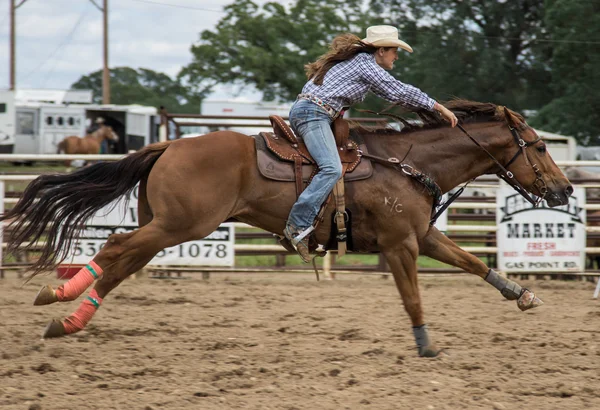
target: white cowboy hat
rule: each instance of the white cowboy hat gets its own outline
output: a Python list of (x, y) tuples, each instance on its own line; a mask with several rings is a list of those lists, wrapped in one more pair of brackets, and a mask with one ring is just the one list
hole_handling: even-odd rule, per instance
[(368, 27), (366, 31), (367, 37), (362, 40), (364, 42), (377, 47), (398, 47), (412, 53), (413, 51), (410, 45), (398, 38), (398, 31), (395, 27), (387, 25), (381, 25), (375, 26)]

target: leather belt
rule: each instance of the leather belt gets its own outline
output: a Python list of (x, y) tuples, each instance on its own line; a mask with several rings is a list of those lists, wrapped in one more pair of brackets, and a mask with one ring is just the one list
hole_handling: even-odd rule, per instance
[(313, 95), (309, 94), (299, 94), (297, 98), (300, 99), (308, 100), (321, 107), (335, 120), (342, 112), (343, 111), (338, 111), (336, 110), (328, 104), (319, 98)]

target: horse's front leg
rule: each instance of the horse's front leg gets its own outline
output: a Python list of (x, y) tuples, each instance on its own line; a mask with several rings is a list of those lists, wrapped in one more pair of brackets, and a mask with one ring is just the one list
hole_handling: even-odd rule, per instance
[(509, 300), (517, 300), (518, 307), (523, 311), (539, 306), (543, 303), (533, 292), (502, 276), (471, 254), (463, 250), (451, 240), (443, 234), (436, 227), (431, 227), (423, 241), (421, 248), (421, 253), (434, 259), (462, 269), (467, 272), (479, 276), (499, 290), (504, 297)]
[(390, 267), (397, 287), (403, 300), (404, 306), (411, 320), (416, 343), (420, 357), (434, 357), (438, 355), (440, 351), (429, 339), (428, 330), (423, 318), (423, 314), (421, 300), (418, 285), (416, 260), (418, 256), (418, 245), (416, 243), (406, 246), (396, 247), (392, 249), (382, 250)]

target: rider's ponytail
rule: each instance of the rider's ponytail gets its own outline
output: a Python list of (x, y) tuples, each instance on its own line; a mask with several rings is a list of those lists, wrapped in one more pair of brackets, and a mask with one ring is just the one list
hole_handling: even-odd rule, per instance
[(353, 34), (347, 33), (335, 37), (329, 46), (329, 51), (321, 56), (314, 62), (305, 65), (305, 70), (308, 78), (313, 80), (314, 84), (321, 85), (325, 76), (329, 69), (339, 62), (347, 60), (362, 52), (374, 53), (377, 49), (377, 47), (364, 43), (359, 37)]

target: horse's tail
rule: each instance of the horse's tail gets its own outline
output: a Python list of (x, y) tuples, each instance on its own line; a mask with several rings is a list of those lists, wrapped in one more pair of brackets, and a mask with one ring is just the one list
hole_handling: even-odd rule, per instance
[(45, 270), (50, 270), (66, 259), (74, 237), (81, 229), (85, 221), (102, 208), (122, 196), (130, 193), (139, 181), (148, 175), (154, 164), (167, 148), (171, 142), (165, 142), (150, 145), (116, 162), (104, 162), (85, 167), (68, 174), (42, 175), (31, 182), (26, 188), (21, 198), (13, 208), (0, 216), (0, 221), (10, 221), (9, 228), (12, 232), (8, 245), (8, 252), (13, 253), (20, 249), (30, 250), (44, 236), (45, 240), (41, 247), (41, 255), (33, 265), (33, 276)]
[(62, 141), (58, 143), (57, 148), (57, 154), (61, 154), (66, 152), (65, 150), (65, 146), (66, 144), (64, 138)]

